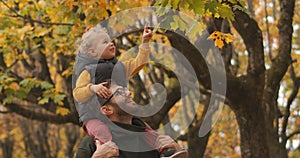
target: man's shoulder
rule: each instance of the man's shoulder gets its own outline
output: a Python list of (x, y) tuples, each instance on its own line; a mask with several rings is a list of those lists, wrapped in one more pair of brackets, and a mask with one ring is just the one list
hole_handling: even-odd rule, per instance
[(82, 145), (86, 145), (84, 146), (92, 144), (95, 145), (94, 142), (94, 138), (91, 136), (90, 136), (83, 138), (84, 139), (80, 142), (79, 146)]
[(84, 138), (80, 143), (78, 147), (78, 149), (76, 153), (76, 158), (90, 158), (96, 149), (96, 145), (95, 145), (93, 137), (89, 136), (89, 137)]

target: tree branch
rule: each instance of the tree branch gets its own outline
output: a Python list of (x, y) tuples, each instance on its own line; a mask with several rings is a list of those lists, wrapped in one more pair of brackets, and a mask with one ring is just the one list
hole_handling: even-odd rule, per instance
[(292, 102), (294, 101), (297, 96), (298, 92), (299, 92), (299, 88), (300, 84), (296, 76), (293, 65), (291, 65), (290, 74), (291, 74), (291, 78), (293, 82), (293, 89), (291, 94), (289, 98), (288, 99), (287, 104), (285, 110), (283, 121), (281, 134), (286, 135), (286, 131), (288, 124), (288, 120), (290, 116), (290, 110)]
[(244, 12), (239, 10), (235, 10), (234, 13), (235, 20), (231, 22), (235, 28), (241, 36), (245, 43), (248, 54), (248, 64), (247, 71), (248, 75), (255, 76), (259, 76), (265, 72), (265, 68), (264, 64), (265, 64), (264, 58), (263, 41), (262, 32), (258, 25), (256, 21), (250, 17), (247, 13)]
[(255, 12), (254, 12), (252, 0), (247, 0), (247, 3), (248, 9), (252, 17), (253, 16), (254, 17), (255, 16)]
[(0, 111), (0, 114), (4, 114), (13, 113), (11, 111)]
[(13, 8), (10, 7), (7, 3), (2, 0), (0, 0), (0, 2), (1, 2), (11, 11), (16, 15), (6, 15), (14, 18), (21, 18), (26, 22), (32, 22), (45, 25), (63, 25), (72, 26), (76, 24), (66, 23), (56, 23), (44, 22), (39, 20), (35, 20), (21, 15)]
[[(280, 83), (287, 71), (292, 62), (291, 55), (292, 36), (293, 28), (292, 24), (293, 22), (293, 18), (295, 6), (295, 0), (280, 0), (280, 11), (281, 11), (279, 20), (277, 25), (279, 32), (279, 42), (278, 55), (274, 59), (274, 61), (267, 73), (265, 86), (264, 91), (264, 99), (265, 113), (267, 120), (268, 118), (269, 123), (267, 128), (276, 129), (272, 123), (274, 119), (278, 119), (278, 114), (277, 116), (278, 111), (277, 102), (278, 94), (277, 94), (280, 87)], [(291, 101), (294, 100), (292, 96), (296, 94), (291, 94), (289, 101), (287, 104), (286, 111), (284, 115), (283, 128), (281, 132), (281, 137), (284, 139), (283, 142), (286, 141), (286, 129), (288, 124), (287, 120), (290, 114), (289, 114)], [(296, 93), (296, 89), (294, 89), (292, 93)], [(273, 132), (279, 132), (274, 130)]]
[(295, 6), (295, 0), (281, 0), (280, 2), (281, 14), (277, 25), (279, 32), (279, 41), (278, 45), (279, 45), (277, 57), (274, 60), (274, 65), (273, 63), (269, 72), (268, 79), (269, 79), (267, 83), (269, 87), (273, 87), (277, 86), (282, 79), (291, 63), (291, 51), (293, 27), (292, 25)]
[(6, 70), (7, 68), (7, 66), (4, 60), (4, 55), (2, 51), (0, 54), (0, 71), (1, 69)]
[[(31, 108), (35, 110), (30, 110), (26, 108), (25, 109), (26, 105), (22, 105), (18, 103), (29, 103), (24, 101), (18, 102), (20, 101), (15, 100), (15, 103), (7, 104), (6, 105), (6, 106), (9, 110), (14, 112), (22, 116), (33, 120), (44, 121), (57, 124), (69, 123), (78, 124), (79, 126), (79, 122), (78, 120), (73, 113), (67, 114), (69, 115), (64, 115), (64, 116), (44, 111), (43, 112), (39, 111), (38, 111), (33, 108)], [(31, 106), (33, 106), (32, 104)]]
[[(49, 69), (49, 67), (47, 63), (48, 63), (46, 55), (44, 54), (40, 51), (39, 51), (35, 57), (35, 58), (40, 65), (39, 65), (40, 70), (37, 75), (36, 77), (39, 79), (44, 81), (48, 81), (50, 83), (54, 85), (54, 83), (52, 79), (51, 80), (51, 75)], [(44, 47), (43, 45), (40, 47)]]
[(269, 57), (271, 62), (273, 62), (272, 52), (271, 47), (271, 43), (270, 34), (269, 27), (268, 14), (267, 5), (267, 1), (265, 0), (264, 1), (265, 16), (266, 20), (266, 31), (267, 35), (268, 47), (268, 51)]
[(294, 136), (298, 134), (300, 134), (300, 130), (297, 130), (291, 133), (291, 134), (287, 136), (287, 140)]
[(180, 90), (177, 88), (170, 87), (172, 88), (167, 88), (167, 95), (168, 97), (165, 104), (161, 110), (155, 115), (150, 119), (152, 119), (151, 122), (150, 126), (154, 128), (155, 129), (159, 127), (159, 125), (167, 114), (168, 114), (169, 111), (175, 104), (177, 102), (180, 100), (181, 96)]

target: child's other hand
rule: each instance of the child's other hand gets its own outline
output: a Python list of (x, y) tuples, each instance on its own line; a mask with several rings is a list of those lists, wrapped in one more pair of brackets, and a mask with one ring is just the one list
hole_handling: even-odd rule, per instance
[(148, 27), (148, 23), (146, 23), (144, 27), (143, 36), (142, 40), (142, 44), (149, 43), (149, 42), (152, 38), (153, 35), (152, 30), (151, 31)]
[(109, 83), (107, 82), (103, 82), (101, 83), (96, 85), (92, 85), (90, 88), (92, 91), (98, 95), (103, 98), (108, 98), (111, 94), (109, 90), (105, 85)]

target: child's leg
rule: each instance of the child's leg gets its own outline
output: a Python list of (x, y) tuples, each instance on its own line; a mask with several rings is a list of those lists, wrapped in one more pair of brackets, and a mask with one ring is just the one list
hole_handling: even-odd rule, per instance
[(97, 119), (91, 119), (93, 120), (88, 120), (84, 125), (83, 127), (87, 134), (91, 136), (94, 136), (95, 140), (97, 139), (98, 140), (103, 144), (109, 141), (112, 141), (112, 137), (111, 132), (107, 125), (102, 122), (101, 120)]

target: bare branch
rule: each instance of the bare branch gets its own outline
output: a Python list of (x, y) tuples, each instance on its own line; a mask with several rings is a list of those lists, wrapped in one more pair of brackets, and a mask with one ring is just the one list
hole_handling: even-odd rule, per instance
[(287, 136), (287, 140), (294, 136), (298, 134), (300, 134), (300, 129), (298, 130), (297, 130), (293, 132), (289, 135)]
[(277, 7), (276, 4), (275, 0), (272, 0), (273, 8), (273, 14), (272, 12), (274, 20), (275, 21), (277, 21), (276, 10)]
[(284, 115), (282, 129), (281, 133), (284, 135), (286, 135), (286, 131), (288, 124), (288, 120), (290, 116), (290, 110), (292, 102), (294, 101), (297, 96), (297, 95), (299, 91), (299, 89), (300, 83), (298, 83), (298, 79), (296, 77), (295, 71), (293, 65), (291, 65), (290, 72), (291, 75), (290, 75), (293, 82), (293, 89), (291, 94), (289, 98), (288, 99), (287, 104)]
[(273, 60), (271, 48), (271, 42), (270, 35), (269, 26), (268, 15), (267, 6), (267, 2), (268, 1), (264, 0), (265, 5), (264, 9), (265, 9), (266, 26), (267, 39), (268, 43), (268, 52), (270, 60), (271, 61), (273, 62)]

